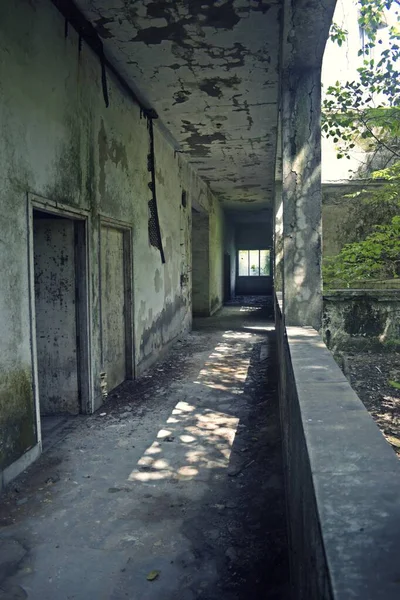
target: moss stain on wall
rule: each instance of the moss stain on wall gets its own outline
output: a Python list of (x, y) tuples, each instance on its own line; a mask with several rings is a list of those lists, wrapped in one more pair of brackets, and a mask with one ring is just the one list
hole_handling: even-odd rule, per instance
[[(159, 254), (148, 242), (149, 173), (147, 168), (148, 140), (147, 122), (111, 76), (108, 80), (110, 105), (106, 110), (103, 99), (98, 59), (85, 44), (78, 53), (79, 36), (71, 28), (65, 40), (65, 20), (51, 3), (35, 2), (35, 12), (28, 2), (18, 2), (1, 11), (0, 28), (6, 42), (0, 48), (0, 80), (9, 82), (1, 88), (0, 117), (3, 124), (0, 163), (4, 176), (0, 183), (0, 194), (4, 209), (1, 229), (4, 254), (0, 255), (5, 291), (0, 313), (1, 344), (0, 363), (0, 392), (1, 466), (11, 463), (25, 452), (36, 440), (31, 374), (23, 369), (31, 362), (29, 291), (27, 248), (28, 234), (26, 212), (27, 192), (62, 204), (87, 211), (88, 281), (94, 407), (98, 407), (102, 401), (100, 385), (101, 357), (99, 250), (99, 215), (125, 224), (133, 229), (132, 239), (135, 354), (136, 366), (154, 355), (184, 330), (189, 329), (191, 321), (191, 219), (190, 202), (193, 197), (208, 212), (214, 200), (207, 186), (156, 128), (156, 159), (159, 211), (167, 264), (161, 266)], [(187, 193), (189, 204), (182, 215), (181, 196), (183, 188)], [(218, 206), (213, 208), (212, 220), (222, 220), (222, 214)], [(219, 286), (214, 276), (214, 297), (220, 297)], [(216, 238), (221, 225), (215, 223)], [(8, 373), (10, 363), (16, 371)]]
[(0, 374), (0, 429), (2, 434), (0, 438), (0, 468), (3, 469), (20, 456), (36, 443), (36, 438), (32, 379), (30, 371), (21, 369)]

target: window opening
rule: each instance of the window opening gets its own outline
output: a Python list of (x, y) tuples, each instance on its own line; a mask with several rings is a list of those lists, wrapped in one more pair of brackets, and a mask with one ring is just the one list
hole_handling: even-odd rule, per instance
[(259, 250), (239, 250), (238, 255), (238, 273), (239, 277), (246, 276), (254, 276), (258, 277), (263, 276), (270, 276), (270, 250), (265, 249)]

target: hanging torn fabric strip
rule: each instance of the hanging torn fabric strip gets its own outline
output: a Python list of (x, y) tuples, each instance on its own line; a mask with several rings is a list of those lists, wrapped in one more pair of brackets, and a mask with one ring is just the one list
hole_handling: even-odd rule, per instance
[(105, 103), (105, 105), (108, 109), (109, 105), (109, 100), (107, 84), (106, 68), (103, 51), (102, 49), (101, 54), (101, 71), (102, 83), (103, 95)]
[(157, 207), (156, 186), (155, 161), (154, 136), (153, 121), (150, 117), (148, 120), (148, 126), (150, 142), (150, 150), (148, 156), (148, 170), (151, 174), (151, 182), (149, 182), (149, 188), (152, 193), (152, 197), (148, 204), (149, 206), (149, 219), (148, 223), (149, 241), (155, 247), (159, 249), (162, 263), (165, 264), (165, 257), (163, 247)]

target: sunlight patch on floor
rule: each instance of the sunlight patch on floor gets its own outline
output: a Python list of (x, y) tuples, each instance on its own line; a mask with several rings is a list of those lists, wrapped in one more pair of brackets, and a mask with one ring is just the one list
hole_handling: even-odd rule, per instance
[(248, 325), (244, 325), (243, 328), (247, 330), (254, 331), (266, 332), (267, 331), (273, 331), (275, 330), (275, 326), (272, 324), (268, 325), (256, 325), (252, 326)]
[(168, 479), (174, 479), (186, 481), (197, 478), (208, 479), (212, 469), (224, 469), (228, 468), (231, 451), (239, 421), (236, 417), (217, 411), (195, 406), (185, 401), (177, 403), (166, 423), (165, 427), (159, 430), (156, 440), (148, 447), (138, 462), (137, 468), (132, 471), (128, 481), (153, 482)]
[(232, 331), (228, 330), (221, 336), (225, 339), (231, 339), (235, 340), (239, 339), (246, 340), (250, 340), (252, 337), (252, 333), (248, 332), (244, 332)]
[(226, 331), (223, 335), (225, 341), (218, 344), (207, 360), (195, 383), (203, 385), (216, 390), (225, 391), (235, 394), (242, 394), (244, 391), (244, 386), (247, 376), (250, 363), (250, 358), (247, 347), (245, 342), (250, 340), (253, 336), (251, 333), (243, 332)]

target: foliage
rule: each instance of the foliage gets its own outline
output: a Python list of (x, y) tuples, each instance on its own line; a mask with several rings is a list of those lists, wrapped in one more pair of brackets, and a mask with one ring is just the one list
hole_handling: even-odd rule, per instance
[(328, 288), (338, 282), (348, 287), (356, 280), (363, 279), (388, 279), (400, 277), (400, 161), (389, 167), (373, 173), (371, 178), (380, 181), (384, 181), (383, 185), (375, 190), (363, 190), (366, 194), (362, 201), (354, 204), (352, 217), (348, 223), (348, 230), (344, 230), (345, 238), (355, 240), (346, 244), (337, 256), (324, 259), (323, 271), (324, 283)]
[(342, 29), (338, 24), (334, 23), (332, 23), (329, 35), (330, 39), (334, 41), (339, 45), (337, 46), (342, 46), (346, 39), (348, 34), (347, 30)]
[(365, 237), (373, 232), (375, 225), (382, 225), (390, 223), (393, 217), (400, 214), (400, 161), (385, 169), (373, 172), (371, 178), (371, 182), (379, 185), (368, 185), (363, 188), (345, 196), (349, 201), (349, 210), (346, 221), (342, 224), (340, 229), (337, 234), (339, 243), (342, 241), (349, 243), (362, 241)]
[[(400, 53), (400, 28), (398, 24), (388, 28), (388, 43), (384, 46), (380, 35), (381, 24), (385, 22), (385, 10), (400, 4), (400, 0), (359, 0), (359, 24), (368, 39), (358, 54), (364, 58), (358, 70), (358, 79), (344, 83), (338, 81), (327, 89), (323, 103), (323, 119), (322, 130), (327, 137), (333, 138), (334, 144), (339, 144), (337, 156), (350, 158), (350, 152), (357, 144), (367, 151), (380, 152), (384, 151), (391, 158), (400, 158), (400, 75), (399, 71)], [(331, 29), (331, 37), (340, 47), (346, 39), (347, 32), (334, 23)]]
[(370, 39), (373, 44), (376, 40), (378, 31), (382, 23), (385, 22), (385, 9), (390, 10), (395, 5), (400, 5), (399, 0), (359, 0), (359, 7), (360, 13), (359, 20), (359, 24), (363, 29)]
[[(385, 21), (385, 11), (400, 5), (400, 0), (359, 0), (359, 24), (367, 39), (359, 53), (363, 59), (356, 80), (343, 83), (338, 82), (328, 88), (323, 104), (323, 132), (337, 144), (337, 158), (350, 157), (351, 150), (357, 146), (374, 155), (384, 156), (386, 162), (385, 167), (370, 174), (372, 180), (384, 182), (382, 186), (359, 191), (363, 198), (361, 202), (354, 203), (352, 218), (344, 235), (353, 241), (345, 245), (337, 256), (325, 259), (323, 268), (324, 282), (328, 287), (339, 281), (349, 287), (355, 279), (387, 279), (400, 277), (400, 76), (399, 70), (400, 58), (400, 29), (399, 25), (388, 27), (388, 42), (384, 46), (380, 35), (381, 26)], [(341, 47), (346, 37), (346, 32), (334, 23), (331, 30), (331, 38)]]
[(374, 232), (367, 236), (365, 240), (345, 245), (338, 255), (327, 259), (323, 268), (324, 272), (324, 281), (327, 286), (336, 281), (342, 281), (349, 288), (353, 281), (359, 279), (387, 279), (400, 277), (400, 216), (394, 216), (389, 224), (383, 225), (376, 225)]
[(337, 256), (324, 259), (323, 272), (324, 284), (328, 287), (340, 282), (349, 288), (352, 282), (359, 279), (388, 279), (400, 277), (400, 161), (389, 167), (373, 173), (371, 178), (380, 181), (384, 181), (383, 185), (374, 190), (366, 189), (348, 196), (353, 197), (365, 191), (365, 196), (361, 201), (353, 204), (352, 218), (348, 220), (348, 226), (344, 225), (344, 237), (352, 242), (346, 244)]

